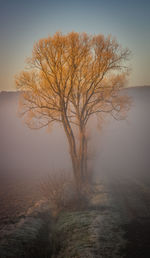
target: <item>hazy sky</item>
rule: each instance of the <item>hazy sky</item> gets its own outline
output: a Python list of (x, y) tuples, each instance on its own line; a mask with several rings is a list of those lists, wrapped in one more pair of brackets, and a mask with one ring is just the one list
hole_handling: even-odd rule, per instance
[(128, 47), (132, 52), (132, 57), (130, 62), (132, 70), (129, 83), (129, 86), (150, 85), (150, 0), (78, 0), (74, 1), (68, 0), (0, 0), (0, 76), (0, 90), (11, 90), (15, 89), (14, 82), (14, 75), (24, 68), (25, 61), (26, 57), (31, 56), (31, 54), (34, 42), (43, 37), (54, 34), (58, 30), (64, 33), (72, 31), (82, 32), (84, 31), (91, 34), (101, 33), (105, 35), (112, 34), (124, 47)]

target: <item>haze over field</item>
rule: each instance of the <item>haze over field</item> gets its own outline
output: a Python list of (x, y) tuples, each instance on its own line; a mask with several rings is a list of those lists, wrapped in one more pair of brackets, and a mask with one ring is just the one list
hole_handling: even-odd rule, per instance
[[(71, 171), (71, 165), (66, 138), (62, 129), (57, 126), (52, 128), (52, 130), (49, 134), (45, 129), (39, 130), (30, 130), (18, 116), (18, 105), (19, 93), (15, 92), (0, 92), (0, 121), (1, 123), (0, 138), (1, 151), (0, 160), (1, 177), (14, 176), (15, 174), (20, 175), (43, 175), (54, 169), (57, 169), (63, 168)], [(150, 126), (150, 121), (149, 114), (150, 104), (149, 100), (150, 96), (150, 87), (135, 87), (126, 90), (133, 98), (133, 103), (126, 121), (118, 121), (112, 120), (103, 126), (103, 130), (99, 132), (96, 126), (92, 124), (92, 130), (89, 145), (91, 153), (91, 159), (90, 163), (98, 173), (105, 173), (105, 174), (114, 172), (119, 174), (146, 173), (150, 167), (150, 161), (149, 157), (150, 149), (150, 140), (149, 136)]]

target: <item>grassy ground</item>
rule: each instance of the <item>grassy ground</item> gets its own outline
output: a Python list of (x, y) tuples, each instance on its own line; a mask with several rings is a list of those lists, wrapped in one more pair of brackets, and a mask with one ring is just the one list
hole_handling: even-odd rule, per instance
[(52, 220), (50, 215), (50, 211), (49, 207), (47, 203), (41, 201), (27, 211), (29, 213), (17, 222), (13, 224), (9, 224), (1, 229), (0, 234), (0, 258), (42, 258), (51, 257), (51, 252), (52, 248), (51, 243), (51, 238), (50, 234), (51, 230), (51, 224)]
[(56, 224), (55, 233), (55, 251), (52, 257), (55, 258), (83, 258), (87, 257), (92, 258), (100, 257), (107, 258), (107, 257), (116, 258), (122, 257), (120, 253), (125, 244), (123, 237), (124, 232), (122, 230), (120, 226), (121, 224), (121, 220), (118, 212), (109, 196), (109, 193), (105, 191), (104, 186), (98, 183), (95, 187), (95, 192), (90, 200), (90, 204), (87, 210), (83, 211), (69, 212), (62, 212), (59, 216)]
[[(94, 190), (89, 203), (88, 207), (81, 210), (71, 211), (64, 211), (60, 212), (57, 218), (53, 220), (50, 215), (50, 209), (45, 202), (39, 202), (28, 210), (25, 218), (15, 224), (13, 229), (7, 233), (4, 227), (4, 236), (1, 240), (0, 257), (4, 258), (8, 257), (21, 258), (27, 257), (45, 258), (103, 258), (122, 258), (121, 251), (125, 247), (124, 232), (122, 229), (122, 222), (120, 217), (120, 213), (116, 205), (109, 192), (102, 182), (97, 182), (94, 186)], [(10, 227), (13, 227), (12, 223)]]

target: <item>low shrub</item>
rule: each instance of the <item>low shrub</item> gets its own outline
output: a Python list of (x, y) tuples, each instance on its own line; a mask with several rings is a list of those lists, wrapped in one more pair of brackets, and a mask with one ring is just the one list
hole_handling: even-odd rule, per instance
[(46, 176), (41, 182), (40, 185), (40, 189), (42, 193), (42, 196), (48, 200), (49, 200), (53, 215), (57, 215), (60, 211), (67, 209), (71, 209), (75, 208), (77, 200), (76, 189), (73, 179), (70, 174), (64, 171), (59, 171), (61, 172), (54, 171)]

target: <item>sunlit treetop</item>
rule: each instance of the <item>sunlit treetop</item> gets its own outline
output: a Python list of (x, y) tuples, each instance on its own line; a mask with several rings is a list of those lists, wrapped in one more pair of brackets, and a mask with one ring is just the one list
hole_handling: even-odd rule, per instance
[(27, 119), (26, 120), (30, 127), (35, 128), (39, 128), (50, 124), (55, 121), (62, 122), (64, 116), (66, 116), (70, 123), (85, 127), (90, 117), (94, 114), (98, 114), (103, 112), (111, 113), (116, 119), (120, 118), (126, 109), (128, 101), (127, 97), (118, 95), (119, 91), (125, 84), (128, 73), (128, 69), (126, 65), (130, 52), (128, 49), (123, 49), (118, 43), (116, 39), (110, 36), (96, 35), (92, 36), (85, 33), (78, 33), (72, 32), (66, 35), (58, 32), (53, 36), (39, 40), (33, 47), (32, 57), (27, 60), (28, 66), (26, 70), (20, 73), (16, 78), (16, 84), (18, 89), (22, 90), (23, 94), (22, 109), (23, 113)]

